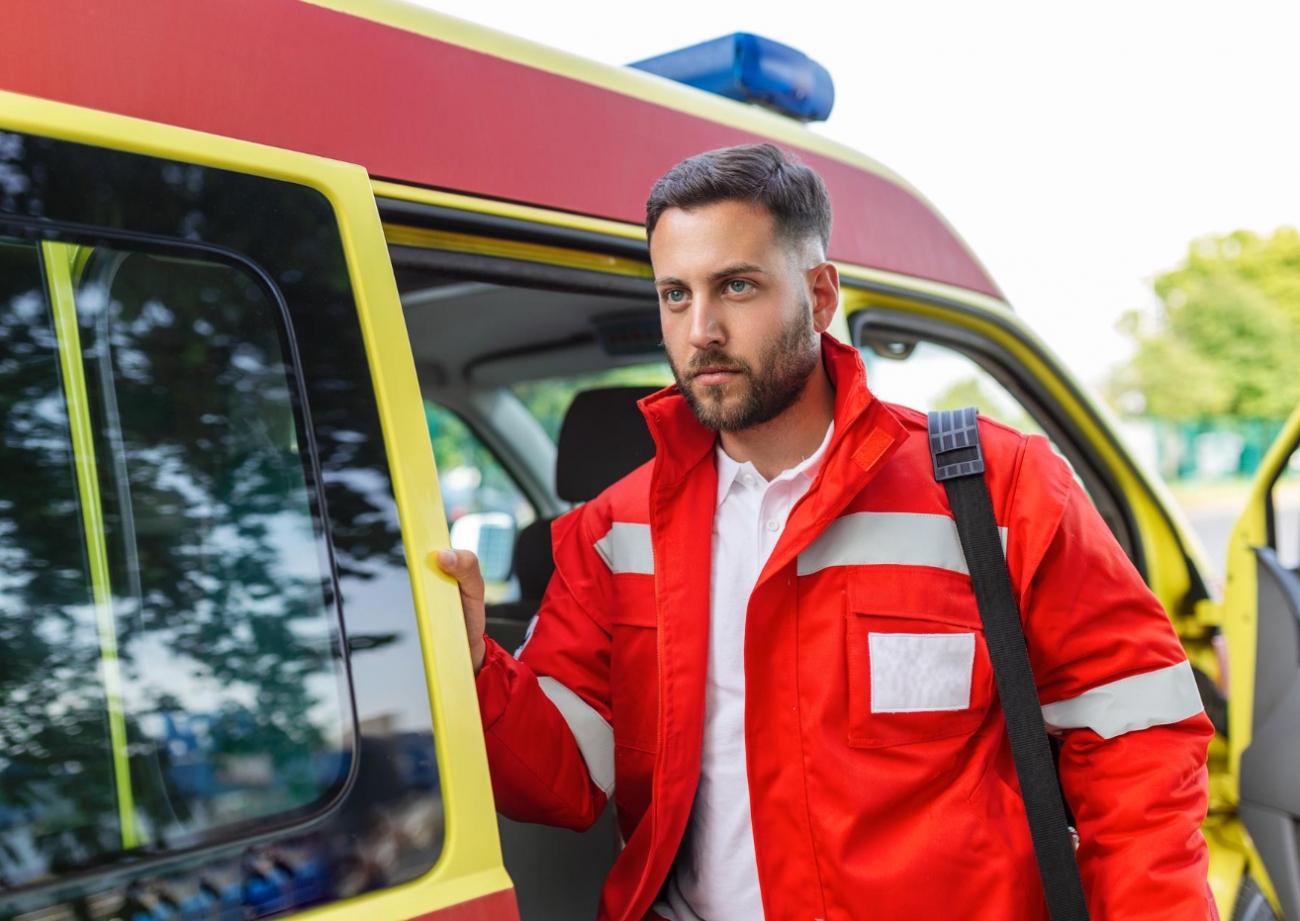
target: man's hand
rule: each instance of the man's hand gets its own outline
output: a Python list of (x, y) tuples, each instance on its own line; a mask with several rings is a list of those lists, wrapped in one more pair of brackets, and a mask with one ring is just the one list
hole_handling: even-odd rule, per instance
[(483, 665), (486, 652), (484, 637), (485, 625), (485, 588), (476, 556), (471, 551), (443, 549), (435, 554), (437, 564), (444, 572), (457, 580), (460, 593), (474, 674), (477, 676)]

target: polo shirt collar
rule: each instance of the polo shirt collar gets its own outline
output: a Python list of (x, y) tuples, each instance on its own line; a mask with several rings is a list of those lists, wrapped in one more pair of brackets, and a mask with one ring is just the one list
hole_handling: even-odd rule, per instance
[[(715, 507), (720, 506), (729, 493), (737, 478), (747, 469), (753, 471), (755, 476), (760, 476), (749, 462), (742, 463), (733, 459), (723, 449), (719, 438), (715, 447), (716, 466), (718, 477), (718, 487)], [(834, 433), (835, 426), (833, 418), (820, 445), (812, 454), (797, 465), (782, 472), (771, 482), (803, 476), (812, 482), (817, 476)]]

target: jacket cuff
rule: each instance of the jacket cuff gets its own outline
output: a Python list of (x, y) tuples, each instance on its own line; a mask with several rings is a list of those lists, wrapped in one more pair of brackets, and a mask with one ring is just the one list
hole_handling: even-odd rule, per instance
[(518, 665), (515, 659), (490, 637), (485, 637), (486, 647), (484, 662), (475, 680), (483, 728), (486, 733), (503, 716), (509, 704), (514, 684), (515, 672)]

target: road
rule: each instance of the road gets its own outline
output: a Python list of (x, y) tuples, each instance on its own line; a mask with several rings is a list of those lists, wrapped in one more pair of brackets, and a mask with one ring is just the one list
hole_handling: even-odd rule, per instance
[[(1213, 497), (1212, 501), (1184, 498), (1183, 507), (1191, 523), (1204, 545), (1216, 576), (1222, 576), (1231, 531), (1244, 506), (1246, 497), (1244, 491), (1237, 495)], [(1276, 527), (1279, 555), (1283, 562), (1293, 568), (1300, 563), (1300, 491), (1292, 487), (1279, 492)]]

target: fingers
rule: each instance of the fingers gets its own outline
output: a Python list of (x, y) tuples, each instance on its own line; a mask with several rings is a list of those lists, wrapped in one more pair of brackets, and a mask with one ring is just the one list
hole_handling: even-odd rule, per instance
[(485, 660), (486, 646), (483, 637), (486, 619), (485, 608), (485, 587), (477, 557), (471, 551), (443, 549), (432, 555), (439, 569), (457, 580), (463, 610), (471, 661), (476, 676), (481, 669)]
[(464, 550), (442, 549), (436, 553), (436, 562), (443, 571), (457, 580), (463, 597), (482, 603), (485, 596), (485, 589), (477, 558), (474, 553)]

